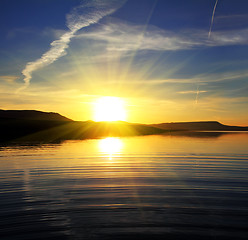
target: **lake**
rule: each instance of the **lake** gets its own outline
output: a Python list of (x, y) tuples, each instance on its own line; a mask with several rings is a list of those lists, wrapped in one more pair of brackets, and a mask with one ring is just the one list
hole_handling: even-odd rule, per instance
[(74, 141), (69, 141), (53, 144), (24, 144), (0, 145), (0, 239), (115, 239), (218, 239), (247, 239), (248, 211), (248, 132), (231, 132), (227, 133), (217, 132), (201, 132), (201, 133), (131, 137), (123, 138), (111, 138)]

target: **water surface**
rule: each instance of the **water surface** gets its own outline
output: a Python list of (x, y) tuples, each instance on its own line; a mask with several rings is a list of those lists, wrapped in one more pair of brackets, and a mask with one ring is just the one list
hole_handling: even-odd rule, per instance
[(68, 141), (57, 144), (19, 144), (8, 146), (0, 146), (0, 239), (159, 239), (163, 238), (170, 239), (247, 239), (248, 213), (248, 133), (241, 133), (196, 133), (189, 135), (168, 135), (122, 138), (113, 138), (77, 141)]

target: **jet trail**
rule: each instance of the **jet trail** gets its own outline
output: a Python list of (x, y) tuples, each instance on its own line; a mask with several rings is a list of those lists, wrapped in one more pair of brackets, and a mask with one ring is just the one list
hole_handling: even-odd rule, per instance
[(210, 38), (212, 30), (213, 24), (215, 13), (216, 8), (218, 3), (218, 0), (216, 0), (213, 10), (211, 21), (210, 27), (208, 35), (208, 40)]
[(198, 104), (199, 90), (199, 85), (197, 85), (197, 89), (196, 93), (195, 104)]
[(50, 49), (46, 52), (38, 59), (32, 62), (28, 62), (22, 72), (24, 76), (24, 80), (25, 84), (20, 90), (25, 89), (30, 83), (32, 77), (32, 73), (35, 71), (51, 64), (61, 57), (67, 55), (66, 50), (69, 46), (71, 39), (75, 36), (76, 32), (83, 28), (91, 25), (96, 23), (104, 17), (114, 12), (122, 6), (125, 0), (89, 0), (82, 2), (84, 3), (72, 9), (70, 13), (66, 16), (67, 18), (66, 24), (69, 29), (70, 30), (65, 33), (57, 40), (53, 41), (50, 45)]

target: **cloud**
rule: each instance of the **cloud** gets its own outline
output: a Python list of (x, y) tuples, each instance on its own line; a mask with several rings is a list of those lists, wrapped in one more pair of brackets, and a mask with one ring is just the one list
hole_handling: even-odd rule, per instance
[(0, 81), (3, 81), (9, 83), (14, 83), (19, 77), (20, 76), (10, 75), (3, 75), (5, 76), (0, 76)]
[(215, 16), (215, 30), (216, 28), (220, 28), (225, 29), (223, 28), (230, 29), (234, 29), (247, 27), (248, 15), (246, 14), (235, 14), (233, 15), (225, 15)]
[(135, 25), (115, 20), (112, 20), (116, 23), (106, 23), (101, 25), (97, 28), (87, 32), (82, 33), (77, 35), (77, 38), (85, 38), (92, 39), (98, 41), (104, 41), (108, 42), (108, 51), (118, 51), (122, 52), (131, 51), (136, 49), (143, 50), (175, 50), (191, 48), (193, 44), (194, 45), (198, 45), (194, 41), (186, 36), (179, 36), (171, 31), (167, 31), (151, 25), (147, 26), (145, 33), (143, 25)]
[(172, 83), (189, 84), (196, 83), (200, 85), (205, 85), (209, 83), (220, 82), (236, 80), (242, 79), (246, 79), (248, 76), (248, 71), (229, 71), (231, 72), (219, 73), (213, 73), (211, 74), (209, 73), (197, 75), (190, 78), (172, 78), (156, 79), (152, 79), (132, 80), (125, 80), (125, 84), (135, 84), (154, 85), (162, 85), (168, 83)]
[(14, 28), (9, 30), (6, 37), (9, 41), (10, 40), (17, 37), (21, 34), (26, 34), (26, 35), (33, 32), (34, 31), (30, 28), (26, 28), (27, 27), (23, 28)]
[(35, 71), (51, 64), (58, 59), (66, 54), (66, 50), (69, 46), (70, 41), (75, 35), (78, 30), (96, 23), (105, 16), (109, 15), (118, 9), (124, 2), (124, 0), (88, 0), (90, 1), (85, 1), (80, 5), (72, 9), (72, 10), (67, 16), (67, 20), (66, 24), (70, 31), (65, 32), (58, 40), (53, 41), (50, 45), (51, 45), (50, 49), (39, 58), (35, 61), (27, 63), (27, 64), (22, 73), (24, 76), (24, 80), (25, 84), (24, 88), (28, 86), (32, 77), (32, 73)]
[(211, 31), (211, 39), (208, 39), (208, 32), (198, 29), (190, 29), (178, 31), (177, 32), (169, 31), (150, 25), (146, 26), (146, 32), (143, 25), (135, 25), (131, 23), (123, 22), (110, 18), (110, 21), (103, 24), (89, 31), (77, 34), (76, 38), (81, 39), (88, 38), (100, 42), (104, 41), (108, 43), (107, 50), (110, 52), (120, 52), (124, 54), (134, 50), (172, 51), (183, 50), (206, 47), (212, 47), (233, 45), (248, 44), (248, 28), (235, 30)]
[(199, 91), (201, 90), (193, 91), (189, 90), (191, 91), (180, 91), (176, 93), (183, 94), (194, 94), (205, 93), (208, 92), (203, 90)]

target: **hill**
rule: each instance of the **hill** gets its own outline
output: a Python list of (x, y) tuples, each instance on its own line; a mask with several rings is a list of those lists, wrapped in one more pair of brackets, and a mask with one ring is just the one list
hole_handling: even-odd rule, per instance
[(32, 110), (0, 110), (0, 142), (24, 142), (28, 141), (49, 142), (54, 142), (66, 140), (97, 138), (111, 136), (116, 136), (120, 137), (125, 136), (129, 136), (146, 135), (170, 133), (180, 134), (182, 133), (188, 135), (194, 133), (193, 135), (198, 137), (202, 134), (194, 134), (198, 131), (248, 131), (248, 127), (227, 126), (215, 121), (201, 122), (179, 122), (173, 123), (147, 124), (138, 124), (123, 122), (122, 121), (114, 122), (73, 121), (57, 113), (51, 113)]
[(72, 120), (61, 115), (57, 113), (51, 112), (45, 112), (33, 110), (0, 110), (0, 119), (16, 119), (35, 120), (40, 120), (59, 121), (72, 121)]
[(147, 125), (126, 123), (127, 122), (99, 122), (87, 121), (83, 122), (77, 121), (73, 121), (57, 113), (51, 113), (29, 110), (0, 110), (0, 141), (3, 142), (16, 141), (20, 142), (25, 141), (53, 142), (56, 141), (69, 140), (82, 139), (97, 138), (109, 136), (131, 136), (155, 134), (160, 134), (166, 131), (166, 130)]
[(227, 125), (222, 124), (216, 121), (201, 121), (199, 122), (178, 122), (168, 123), (152, 124), (151, 126), (166, 130), (175, 131), (175, 130), (186, 131), (248, 131), (248, 127), (229, 126)]

